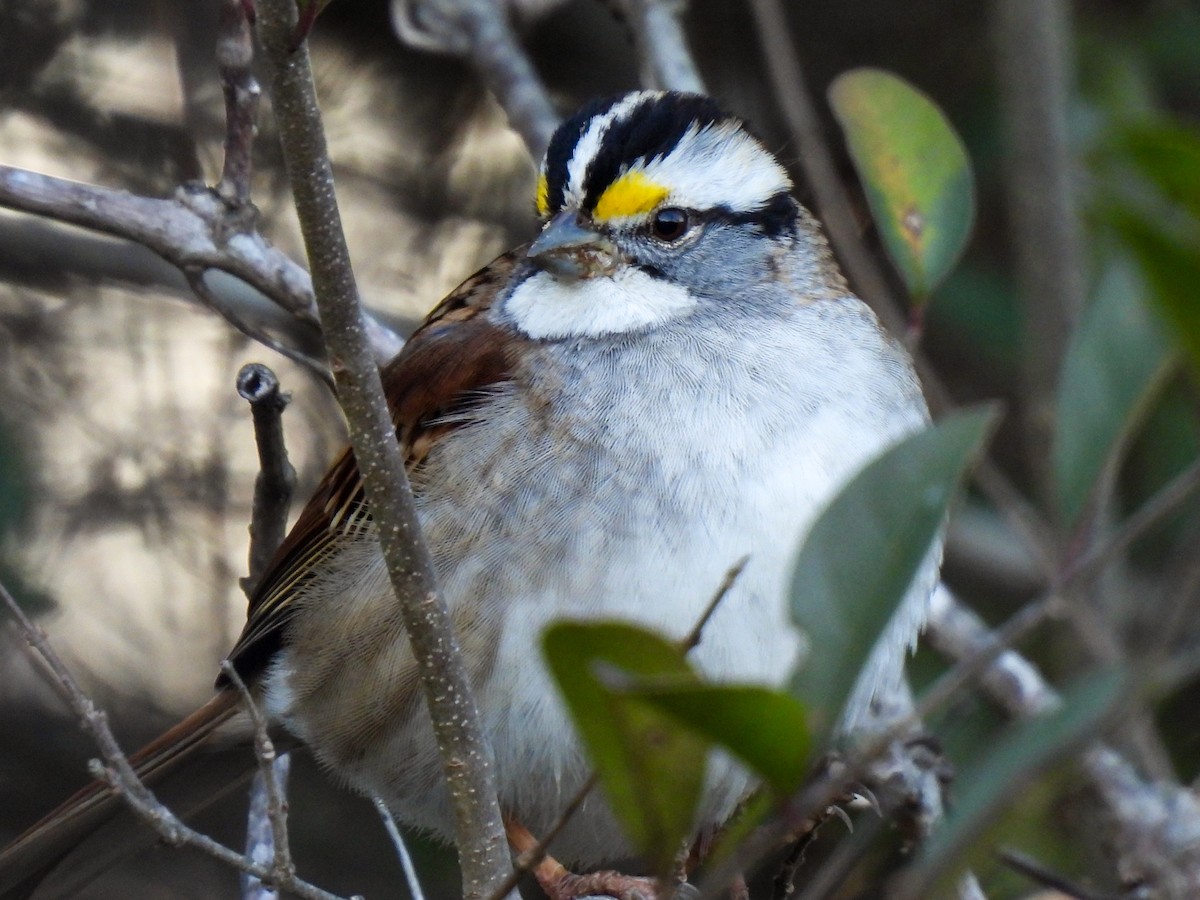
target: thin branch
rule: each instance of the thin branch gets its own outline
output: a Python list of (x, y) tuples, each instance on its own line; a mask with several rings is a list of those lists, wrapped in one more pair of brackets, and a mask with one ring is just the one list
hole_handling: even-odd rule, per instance
[[(258, 767), (257, 775), (265, 794), (265, 816), (249, 816), (250, 826), (261, 826), (264, 818), (268, 827), (268, 835), (247, 835), (248, 857), (263, 864), (257, 853), (270, 858), (270, 883), (278, 884), (295, 875), (295, 866), (291, 856), (287, 829), (286, 806), (283, 784), (289, 769), (285, 759), (277, 758), (273, 742), (268, 733), (268, 723), (242, 679), (231, 662), (224, 660), (220, 669), (237, 691), (253, 725), (255, 756)], [(261, 896), (265, 891), (275, 893), (261, 884), (262, 880), (252, 876), (244, 879), (243, 890), (244, 897), (254, 893)]]
[[(96, 776), (108, 782), (113, 791), (123, 798), (128, 807), (152, 828), (161, 839), (172, 846), (190, 846), (241, 872), (245, 872), (263, 880), (270, 880), (275, 874), (270, 868), (258, 864), (183, 824), (170, 809), (162, 805), (139, 778), (111, 732), (106, 716), (83, 691), (51, 645), (45, 633), (28, 618), (4, 585), (0, 582), (0, 600), (15, 620), (27, 643), (52, 674), (54, 686), (61, 692), (87, 732), (94, 738), (105, 760), (103, 765), (97, 762), (93, 767)], [(279, 887), (306, 900), (340, 900), (336, 896), (292, 876), (278, 880)]]
[(327, 366), (321, 361), (281, 341), (263, 329), (252, 324), (244, 318), (235, 304), (228, 301), (226, 297), (212, 289), (200, 270), (189, 269), (184, 274), (195, 297), (211, 310), (219, 315), (236, 330), (265, 347), (296, 363), (311, 372), (328, 386), (333, 388), (333, 380)]
[(1023, 875), (1041, 887), (1049, 888), (1065, 897), (1076, 898), (1076, 900), (1119, 900), (1128, 895), (1120, 895), (1091, 891), (1062, 876), (1027, 854), (1012, 848), (1002, 848), (999, 852), (1000, 859), (1009, 867)]
[(367, 501), (418, 666), (452, 804), (465, 898), (484, 897), (511, 872), (494, 780), (492, 756), (482, 729), (446, 604), (437, 589), (430, 552), (423, 541), (409, 483), (376, 364), (365, 341), (362, 313), (341, 222), (306, 46), (291, 47), (298, 14), (293, 0), (258, 0), (257, 11), (260, 36), (270, 76), (271, 95), (286, 166), (313, 275), (313, 282), (341, 403), (347, 417), (351, 444), (362, 474)]
[(383, 801), (377, 797), (373, 797), (373, 803), (380, 816), (399, 859), (404, 873), (411, 900), (424, 900), (424, 894), (413, 862), (405, 841), (393, 816)]
[(225, 101), (226, 127), (222, 176), (216, 187), (218, 194), (227, 200), (241, 204), (250, 203), (250, 183), (252, 171), (252, 153), (261, 89), (253, 73), (253, 37), (244, 0), (221, 0), (216, 58)]
[(641, 80), (644, 87), (654, 89), (704, 93), (705, 88), (690, 51), (680, 19), (686, 4), (681, 0), (619, 0), (618, 4), (631, 28), (641, 66)]
[[(297, 473), (288, 459), (282, 425), (282, 414), (291, 397), (280, 392), (278, 379), (267, 366), (250, 362), (239, 371), (237, 381), (238, 394), (250, 403), (260, 467), (255, 483), (250, 529), (249, 574), (241, 582), (242, 589), (250, 598), (267, 565), (285, 537), (288, 511)], [(288, 840), (286, 821), (286, 789), (291, 761), (286, 753), (277, 757), (268, 733), (266, 721), (233, 666), (226, 660), (221, 669), (240, 693), (253, 721), (258, 770), (251, 784), (245, 847), (248, 858), (264, 864), (270, 859), (274, 871), (294, 872)], [(257, 879), (242, 875), (243, 900), (275, 900), (276, 892)]]
[[(753, 0), (752, 5), (760, 41), (766, 53), (769, 73), (780, 107), (797, 142), (799, 159), (816, 197), (817, 209), (852, 285), (892, 334), (901, 339), (909, 328), (899, 300), (894, 296), (880, 267), (862, 242), (854, 213), (833, 161), (779, 0)], [(1055, 570), (1053, 530), (989, 460), (976, 467), (973, 478), (1021, 538), (1028, 553), (1037, 561), (1048, 578)], [(953, 407), (950, 395), (935, 372), (917, 355), (913, 356), (931, 407), (937, 412)]]
[(729, 568), (715, 592), (699, 618), (690, 630), (679, 643), (681, 648), (685, 654), (689, 653), (700, 644), (704, 630), (720, 605), (741, 575), (750, 559), (749, 555), (745, 555), (738, 560)]
[[(216, 269), (241, 279), (301, 322), (317, 327), (319, 320), (308, 273), (254, 230), (245, 210), (234, 210), (213, 190), (193, 185), (180, 188), (171, 199), (144, 198), (125, 191), (74, 182), (0, 164), (0, 206), (132, 241), (148, 248), (185, 273)], [(390, 359), (403, 344), (403, 339), (373, 319), (369, 323), (374, 353), (380, 362)]]
[(817, 210), (851, 282), (892, 334), (902, 337), (908, 328), (899, 301), (894, 297), (881, 270), (862, 242), (855, 216), (838, 174), (821, 126), (780, 0), (751, 0), (760, 43), (764, 49), (769, 75), (780, 107), (798, 145), (796, 151), (805, 175), (814, 190)]
[(506, 113), (512, 127), (520, 134), (534, 159), (540, 159), (558, 123), (558, 118), (547, 92), (517, 37), (508, 16), (509, 4), (485, 0), (393, 0), (391, 7), (393, 26), (403, 40), (413, 47), (467, 57), (479, 72), (484, 82)]
[[(1200, 896), (1200, 801), (1191, 791), (1175, 783), (1143, 780), (1120, 755), (1103, 743), (1095, 743), (1083, 753), (1081, 764), (1103, 801), (1117, 834), (1109, 843), (1117, 850), (1117, 866), (1125, 882), (1146, 884), (1156, 896)], [(1033, 665), (1011, 650), (996, 658), (981, 681), (990, 696), (1016, 717), (1031, 717), (1056, 706), (1062, 701)], [(927, 635), (935, 648), (956, 660), (989, 653), (996, 643), (994, 636), (978, 617), (949, 598), (933, 605)]]
[[(521, 853), (511, 875), (496, 889), (488, 900), (500, 900), (516, 887), (521, 876), (534, 870), (548, 855), (550, 846), (582, 806), (591, 792), (598, 784), (598, 774), (593, 771), (562, 810), (555, 821), (531, 848)], [(749, 556), (743, 556), (730, 567), (700, 616), (686, 635), (680, 640), (679, 645), (686, 655), (699, 646), (705, 628), (740, 576), (749, 560)]]

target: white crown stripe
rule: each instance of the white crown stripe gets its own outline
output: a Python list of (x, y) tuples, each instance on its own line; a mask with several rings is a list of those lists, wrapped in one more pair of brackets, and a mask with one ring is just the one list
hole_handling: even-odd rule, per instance
[(629, 94), (605, 113), (592, 119), (585, 132), (576, 143), (573, 153), (567, 165), (567, 178), (564, 187), (564, 206), (581, 204), (584, 197), (584, 185), (588, 167), (601, 148), (604, 136), (613, 123), (622, 120), (644, 101), (656, 97), (662, 96), (662, 92), (644, 91)]
[[(701, 210), (722, 207), (739, 214), (758, 211), (780, 192), (790, 192), (792, 183), (783, 167), (734, 119), (704, 126), (694, 125), (687, 130), (672, 150), (665, 156), (622, 166), (619, 175), (639, 170), (647, 179), (669, 191), (663, 204)], [(589, 167), (601, 150), (606, 135), (613, 125), (624, 120), (645, 101), (664, 96), (662, 92), (644, 91), (629, 94), (605, 113), (593, 118), (575, 145), (568, 163), (563, 195), (563, 206), (581, 205), (585, 197), (585, 185)]]
[(760, 209), (778, 193), (791, 191), (791, 181), (783, 167), (750, 135), (736, 121), (727, 121), (702, 128), (690, 127), (674, 149), (665, 157), (632, 167), (641, 170), (650, 180), (668, 189), (668, 196), (664, 202), (674, 206), (702, 210), (721, 206), (736, 212), (750, 212)]

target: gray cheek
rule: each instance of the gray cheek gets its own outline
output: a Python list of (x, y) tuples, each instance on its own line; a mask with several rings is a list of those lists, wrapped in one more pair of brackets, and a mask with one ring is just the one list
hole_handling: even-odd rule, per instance
[(748, 288), (764, 281), (764, 274), (773, 271), (770, 259), (776, 249), (776, 243), (744, 230), (711, 224), (695, 241), (676, 251), (654, 246), (645, 246), (642, 256), (647, 263), (659, 269), (667, 277), (686, 286), (697, 296), (718, 300), (734, 299)]

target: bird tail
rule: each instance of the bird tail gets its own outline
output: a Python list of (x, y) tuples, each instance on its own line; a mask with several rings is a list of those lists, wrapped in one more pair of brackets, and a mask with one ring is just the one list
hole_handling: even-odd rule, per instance
[[(68, 853), (108, 820), (120, 806), (118, 794), (103, 781), (94, 781), (79, 791), (0, 851), (0, 900), (17, 900), (30, 896), (42, 881)], [(172, 771), (208, 739), (216, 729), (239, 712), (238, 695), (232, 690), (222, 690), (201, 707), (130, 757), (130, 764), (143, 783), (152, 783)]]

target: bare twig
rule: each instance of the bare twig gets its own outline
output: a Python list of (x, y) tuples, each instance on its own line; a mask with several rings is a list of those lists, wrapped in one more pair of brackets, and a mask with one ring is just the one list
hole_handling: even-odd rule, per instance
[[(1103, 743), (1094, 744), (1083, 753), (1081, 764), (1103, 801), (1117, 833), (1110, 844), (1117, 849), (1117, 865), (1125, 882), (1146, 884), (1153, 896), (1176, 897), (1200, 896), (1200, 802), (1192, 792), (1175, 783), (1146, 781), (1116, 752)], [(1057, 706), (1061, 699), (1031, 664), (1010, 650), (997, 657), (981, 681), (988, 693), (1015, 717), (1030, 717)], [(995, 638), (979, 618), (947, 597), (934, 603), (926, 636), (939, 651), (959, 660), (986, 653), (995, 645)]]
[(546, 91), (516, 36), (508, 16), (508, 4), (489, 0), (393, 0), (391, 7), (394, 28), (405, 42), (416, 47), (468, 57), (506, 113), (513, 128), (520, 134), (534, 159), (540, 159), (559, 120)]
[[(237, 378), (237, 391), (251, 406), (260, 470), (256, 478), (250, 528), (249, 575), (240, 582), (243, 590), (250, 598), (269, 561), (284, 539), (289, 506), (296, 475), (287, 454), (282, 425), (282, 414), (290, 398), (280, 392), (277, 378), (269, 368), (259, 363), (249, 363), (241, 369)], [(225, 661), (221, 669), (240, 693), (254, 723), (256, 755), (260, 765), (250, 789), (250, 803), (247, 819), (246, 854), (262, 864), (271, 859), (274, 869), (294, 870), (287, 841), (285, 796), (290, 764), (287, 754), (276, 757), (265, 720), (232, 665)], [(273, 900), (276, 892), (249, 876), (243, 876), (243, 900)]]
[(373, 802), (381, 818), (402, 866), (411, 900), (424, 900), (424, 894), (416, 870), (404, 839), (394, 818), (384, 802), (379, 797), (374, 797)]
[[(283, 786), (288, 768), (286, 762), (281, 768), (268, 729), (268, 723), (233, 664), (225, 659), (220, 669), (237, 691), (250, 717), (253, 727), (257, 773), (265, 795), (265, 818), (270, 831), (268, 835), (247, 835), (248, 856), (257, 862), (266, 864), (258, 855), (266, 856), (270, 861), (271, 883), (277, 884), (294, 875), (295, 867), (290, 853)], [(274, 891), (264, 887), (255, 875), (243, 878), (243, 895), (274, 896)], [(248, 818), (251, 826), (261, 826), (263, 817), (252, 815)]]
[(284, 539), (288, 512), (296, 474), (288, 458), (282, 427), (282, 414), (291, 397), (280, 392), (278, 379), (268, 367), (259, 363), (244, 365), (237, 377), (238, 394), (250, 403), (260, 468), (255, 484), (250, 534), (249, 573), (242, 586), (247, 595), (251, 594), (268, 562)]
[(699, 618), (690, 630), (679, 643), (685, 654), (689, 653), (699, 645), (705, 628), (744, 570), (750, 558), (747, 554), (738, 560), (728, 570)]
[(482, 729), (446, 605), (437, 588), (430, 553), (423, 540), (405, 469), (376, 365), (364, 336), (362, 313), (337, 205), (332, 173), (305, 44), (293, 49), (297, 11), (293, 0), (258, 0), (257, 9), (260, 36), (270, 76), (270, 88), (283, 154), (308, 255), (327, 346), (371, 514), (421, 677), (453, 809), (465, 898), (486, 897), (511, 871), (494, 781), (492, 756)]
[[(126, 239), (146, 247), (186, 273), (216, 269), (241, 279), (300, 321), (316, 327), (319, 323), (309, 273), (254, 231), (244, 212), (233, 211), (213, 190), (191, 185), (179, 189), (171, 199), (144, 198), (122, 190), (84, 184), (0, 165), (0, 206)], [(380, 363), (392, 357), (404, 343), (400, 337), (371, 318), (368, 326), (375, 355)]]
[[(63, 695), (85, 729), (95, 740), (105, 760), (104, 765), (97, 763), (94, 769), (142, 820), (146, 822), (162, 840), (173, 846), (190, 846), (239, 871), (249, 873), (260, 879), (271, 880), (276, 874), (268, 867), (260, 865), (185, 825), (166, 807), (161, 804), (138, 777), (112, 734), (106, 716), (83, 691), (50, 644), (44, 632), (27, 617), (4, 585), (0, 583), (0, 600), (15, 620), (27, 643), (53, 675), (53, 684)], [(279, 879), (278, 887), (307, 900), (340, 900), (335, 896), (293, 876)]]
[(184, 274), (193, 293), (203, 304), (226, 320), (233, 328), (269, 349), (307, 369), (332, 388), (333, 384), (332, 376), (324, 362), (284, 343), (263, 329), (252, 324), (244, 318), (236, 305), (210, 287), (202, 271), (189, 269)]
[(1062, 876), (1023, 852), (1010, 848), (1002, 848), (999, 852), (1000, 859), (1013, 870), (1022, 874), (1042, 887), (1050, 888), (1062, 895), (1080, 900), (1122, 900), (1121, 895), (1091, 891)]
[(221, 0), (216, 59), (224, 96), (226, 116), (226, 130), (222, 176), (216, 187), (218, 194), (230, 201), (241, 204), (249, 203), (253, 143), (256, 132), (256, 120), (261, 90), (252, 70), (253, 54), (253, 38), (244, 0)]
[[(1007, 636), (1002, 638), (987, 628), (977, 615), (958, 602), (944, 585), (939, 585), (931, 599), (930, 612), (924, 637), (937, 651), (974, 669), (981, 663), (980, 681), (990, 696), (1010, 714), (1021, 717), (1043, 713), (1059, 705), (1057, 695), (1047, 686), (1031, 663), (1008, 647), (1022, 629), (1017, 627), (1006, 628)], [(1038, 621), (1046, 606), (1045, 602), (1033, 602), (1013, 620), (1023, 625), (1026, 620)]]
[(705, 88), (689, 49), (680, 20), (685, 4), (684, 0), (618, 0), (618, 4), (632, 30), (641, 66), (641, 81), (645, 88), (704, 93)]

